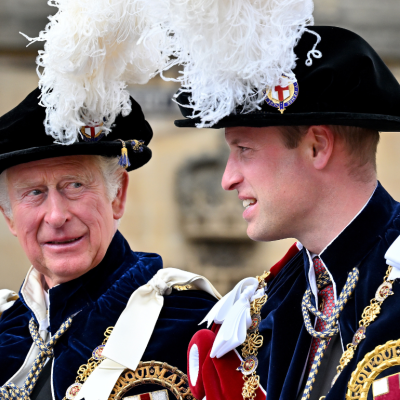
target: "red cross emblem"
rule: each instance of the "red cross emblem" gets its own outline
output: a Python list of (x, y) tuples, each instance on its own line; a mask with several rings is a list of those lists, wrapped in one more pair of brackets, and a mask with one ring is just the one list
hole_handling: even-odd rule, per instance
[(373, 382), (373, 396), (374, 400), (396, 400), (400, 399), (400, 379), (399, 381), (400, 374), (399, 373), (377, 380)]
[(299, 90), (297, 81), (290, 82), (287, 77), (283, 75), (281, 80), (279, 81), (279, 85), (275, 86), (269, 90), (266, 90), (262, 93), (266, 96), (265, 101), (268, 105), (277, 108), (282, 114), (287, 107), (291, 105), (295, 101), (298, 96)]
[(288, 86), (284, 87), (280, 86), (275, 86), (274, 89), (278, 94), (278, 98), (280, 102), (283, 102), (285, 98), (284, 97), (284, 92), (285, 90), (289, 90), (289, 88)]
[(82, 126), (80, 130), (83, 136), (83, 139), (86, 141), (92, 142), (100, 140), (104, 135), (104, 132), (102, 127), (103, 123), (99, 125), (91, 126)]
[(165, 390), (156, 391), (154, 392), (146, 393), (130, 397), (128, 397), (132, 400), (156, 400), (154, 399), (161, 400), (168, 400), (168, 394), (167, 390), (163, 389)]
[(99, 126), (94, 126), (96, 127), (90, 127), (90, 132), (91, 138), (94, 138), (96, 134), (95, 128)]
[(85, 126), (85, 131), (90, 130), (90, 136), (91, 138), (95, 138), (97, 133), (99, 132), (97, 131), (96, 133), (96, 128), (98, 128), (102, 125), (98, 125), (94, 126)]

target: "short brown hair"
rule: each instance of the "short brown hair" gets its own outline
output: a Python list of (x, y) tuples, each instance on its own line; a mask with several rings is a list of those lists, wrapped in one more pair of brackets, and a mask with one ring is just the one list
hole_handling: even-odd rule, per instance
[[(367, 164), (371, 164), (376, 172), (376, 153), (379, 140), (379, 132), (375, 130), (358, 127), (334, 125), (328, 125), (335, 135), (343, 140), (348, 152), (351, 157), (351, 162), (349, 166), (353, 168), (362, 167)], [(282, 135), (283, 142), (288, 149), (293, 149), (297, 147), (311, 126), (282, 126), (278, 127)]]

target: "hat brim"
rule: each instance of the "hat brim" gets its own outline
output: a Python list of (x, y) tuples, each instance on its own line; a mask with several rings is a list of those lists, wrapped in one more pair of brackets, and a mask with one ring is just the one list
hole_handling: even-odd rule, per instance
[[(281, 114), (277, 110), (277, 113), (254, 112), (247, 114), (241, 114), (231, 115), (222, 119), (217, 123), (210, 127), (216, 129), (239, 126), (252, 127), (285, 126), (316, 125), (334, 125), (353, 126), (376, 130), (382, 132), (393, 132), (400, 131), (400, 117), (377, 114), (371, 114), (335, 112), (329, 113), (330, 112), (321, 113), (317, 112), (292, 114), (287, 113)], [(196, 127), (200, 122), (200, 118), (187, 118), (174, 121), (177, 127)]]
[[(66, 156), (79, 155), (97, 155), (109, 157), (117, 157), (121, 155), (122, 142), (118, 142), (102, 141), (103, 142), (93, 143), (81, 142), (70, 145), (65, 145), (55, 144), (44, 146), (29, 148), (6, 153), (0, 155), (0, 173), (6, 169), (16, 165), (44, 159)], [(151, 159), (152, 153), (148, 146), (143, 146), (143, 152), (134, 152), (131, 147), (127, 144), (128, 155), (131, 166), (125, 170), (132, 171), (144, 165)]]

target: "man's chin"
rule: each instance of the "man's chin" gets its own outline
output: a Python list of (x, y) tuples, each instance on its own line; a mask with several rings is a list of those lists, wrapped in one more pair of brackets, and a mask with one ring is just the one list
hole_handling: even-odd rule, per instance
[(37, 268), (46, 278), (46, 281), (50, 288), (56, 285), (64, 283), (78, 278), (86, 273), (91, 270), (94, 266), (87, 260), (83, 260), (80, 258), (68, 258), (68, 260), (51, 259), (47, 259), (44, 266)]
[(249, 223), (247, 229), (247, 234), (250, 239), (254, 241), (267, 242), (275, 241), (278, 240), (283, 239), (269, 228), (268, 232), (266, 229), (261, 229), (257, 225), (253, 223)]
[(264, 235), (259, 232), (251, 227), (249, 223), (249, 225), (247, 229), (247, 234), (250, 239), (254, 241), (267, 241), (264, 237)]

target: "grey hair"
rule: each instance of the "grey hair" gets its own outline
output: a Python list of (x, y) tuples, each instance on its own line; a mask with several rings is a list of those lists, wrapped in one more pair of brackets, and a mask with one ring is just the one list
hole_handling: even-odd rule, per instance
[[(107, 196), (110, 201), (112, 201), (116, 198), (118, 191), (121, 187), (124, 168), (120, 166), (116, 157), (109, 157), (94, 155), (93, 157), (102, 174), (106, 189)], [(12, 218), (12, 210), (7, 185), (7, 170), (4, 170), (0, 175), (0, 206), (3, 210), (4, 214), (9, 218)]]
[(9, 218), (13, 217), (12, 216), (12, 211), (8, 192), (7, 183), (7, 170), (4, 170), (0, 175), (0, 206), (3, 210), (4, 214)]

